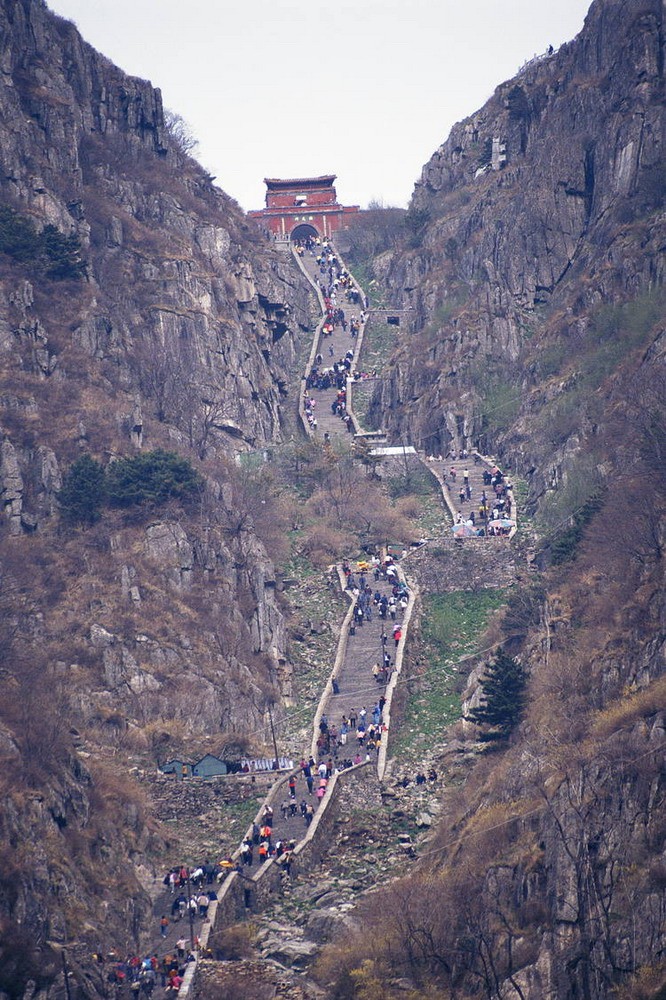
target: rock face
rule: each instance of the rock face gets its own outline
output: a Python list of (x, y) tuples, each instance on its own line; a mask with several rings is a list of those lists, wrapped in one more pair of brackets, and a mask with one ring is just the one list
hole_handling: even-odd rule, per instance
[[(663, 120), (663, 8), (660, 1), (600, 0), (592, 5), (580, 37), (525, 66), (516, 77), (499, 86), (485, 107), (457, 125), (423, 169), (409, 212), (415, 229), (414, 250), (387, 254), (375, 267), (395, 305), (405, 309), (404, 335), (389, 376), (375, 398), (375, 414), (389, 430), (434, 452), (478, 441), (496, 447), (495, 428), (520, 407), (535, 381), (531, 342), (544, 348), (544, 333), (557, 328), (562, 338), (575, 342), (591, 313), (604, 304), (624, 301), (663, 285)], [(543, 463), (526, 456), (526, 468)]]
[[(495, 623), (488, 642), (511, 650), (530, 671), (526, 717), (503, 752), (486, 756), (456, 804), (451, 788), (432, 861), (395, 894), (380, 895), (374, 914), (405, 906), (405, 912), (377, 927), (393, 976), (427, 976), (446, 994), (520, 997), (524, 1000), (604, 1000), (611, 996), (658, 996), (664, 986), (663, 970), (653, 961), (664, 945), (663, 838), (659, 831), (663, 787), (664, 539), (664, 339), (663, 4), (657, 0), (595, 0), (578, 39), (528, 65), (498, 89), (485, 107), (457, 126), (423, 170), (408, 216), (413, 239), (374, 262), (375, 274), (402, 318), (400, 343), (374, 400), (376, 418), (397, 441), (410, 441), (433, 454), (477, 446), (523, 477), (540, 539), (524, 519), (511, 549), (516, 565), (527, 555), (532, 580), (512, 590), (504, 620)], [(425, 552), (419, 571), (426, 591), (459, 587), (462, 559), (450, 571)], [(424, 936), (432, 943), (414, 963), (389, 955)], [(463, 697), (467, 708), (479, 703), (478, 669)], [(489, 574), (505, 586), (496, 564)]]
[[(146, 82), (128, 77), (83, 42), (73, 24), (50, 14), (42, 0), (0, 3), (2, 83), (0, 87), (0, 197), (3, 209), (39, 230), (47, 223), (76, 242), (86, 275), (79, 280), (49, 281), (29, 259), (19, 268), (4, 254), (0, 284), (0, 363), (2, 370), (0, 492), (7, 531), (15, 537), (51, 530), (63, 469), (82, 452), (117, 455), (159, 445), (179, 448), (202, 461), (221, 460), (231, 453), (279, 440), (282, 433), (279, 405), (287, 387), (299, 340), (310, 323), (308, 294), (289, 260), (267, 248), (236, 206), (186, 154), (165, 123), (160, 92)], [(147, 526), (140, 547), (146, 560), (162, 572), (168, 589), (190, 593), (226, 566), (219, 602), (232, 609), (241, 589), (255, 605), (245, 611), (253, 654), (266, 654), (276, 663), (284, 658), (284, 632), (274, 598), (275, 572), (260, 543), (248, 536), (231, 543), (221, 528), (208, 530), (205, 544), (190, 524), (167, 520)], [(123, 601), (138, 607), (146, 577), (122, 552), (129, 533), (120, 531), (112, 544)], [(219, 486), (211, 483), (211, 504), (226, 509)], [(236, 500), (227, 486), (227, 510)]]
[[(160, 92), (145, 81), (129, 78), (84, 43), (73, 25), (49, 14), (41, 2), (1, 4), (3, 86), (0, 92), (0, 165), (3, 201), (41, 224), (48, 223), (81, 241), (89, 279), (78, 295), (77, 314), (70, 327), (71, 341), (89, 357), (116, 367), (115, 385), (126, 390), (134, 386), (149, 398), (147, 409), (161, 419), (169, 418), (203, 455), (231, 438), (251, 443), (275, 440), (281, 435), (278, 406), (301, 323), (308, 323), (308, 302), (287, 262), (257, 245), (258, 238), (235, 205), (183, 151), (165, 125)], [(39, 313), (30, 284), (24, 281), (18, 289), (7, 288), (17, 316), (14, 341), (4, 340), (9, 359), (27, 364), (38, 374), (52, 375), (62, 363), (49, 312)], [(168, 414), (163, 409), (166, 388), (169, 393)], [(178, 384), (182, 399), (172, 398)]]
[[(185, 150), (165, 122), (160, 92), (147, 82), (129, 77), (84, 43), (74, 25), (51, 14), (42, 0), (0, 0), (0, 550), (0, 655), (7, 698), (0, 719), (3, 755), (22, 762), (26, 782), (54, 808), (24, 813), (40, 844), (39, 885), (26, 879), (0, 887), (0, 927), (26, 926), (33, 942), (79, 940), (81, 951), (136, 948), (147, 905), (132, 869), (159, 840), (151, 831), (143, 797), (122, 769), (102, 767), (106, 754), (161, 759), (194, 741), (262, 740), (267, 706), (291, 691), (284, 617), (275, 592), (280, 583), (246, 500), (236, 455), (280, 441), (285, 431), (282, 403), (288, 396), (302, 339), (310, 340), (311, 294), (289, 256), (276, 252)], [(196, 505), (173, 504), (128, 514), (108, 512), (88, 531), (62, 528), (56, 499), (69, 466), (84, 453), (103, 463), (157, 448), (176, 451), (196, 465), (204, 484)], [(17, 806), (0, 820), (1, 844), (30, 843)], [(96, 864), (69, 866), (59, 858), (79, 832)], [(91, 899), (86, 926), (70, 927), (80, 897)]]

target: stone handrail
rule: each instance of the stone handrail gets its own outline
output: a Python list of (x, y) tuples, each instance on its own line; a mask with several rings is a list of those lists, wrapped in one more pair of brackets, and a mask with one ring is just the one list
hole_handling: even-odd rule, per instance
[[(199, 941), (199, 949), (203, 950), (207, 948), (210, 935), (215, 928), (218, 912), (224, 910), (226, 898), (236, 890), (237, 884), (243, 878), (234, 870), (227, 875), (218, 892), (218, 899), (213, 901), (209, 908), (209, 923), (202, 925)], [(278, 779), (274, 782), (261, 804), (253, 822), (258, 823), (263, 814), (264, 808), (270, 802), (281, 785), (287, 785), (291, 775), (299, 772), (301, 768), (296, 768), (289, 772), (282, 773)], [(198, 964), (198, 960), (188, 963), (184, 977), (178, 993), (179, 998), (187, 997), (194, 981)], [(255, 881), (262, 876), (263, 871), (272, 859), (268, 859), (258, 870), (251, 880)], [(240, 858), (240, 845), (231, 856), (233, 861), (237, 862)], [(246, 831), (246, 837), (252, 833), (252, 823)]]
[(339, 565), (337, 569), (341, 590), (351, 600), (341, 627), (341, 631), (333, 668), (329, 676), (327, 683), (322, 692), (314, 719), (311, 749), (311, 755), (316, 759), (318, 755), (317, 742), (320, 723), (328, 697), (329, 688), (332, 684), (333, 679), (338, 676), (346, 655), (350, 626), (356, 603), (356, 598), (346, 588), (346, 580)]
[[(218, 892), (218, 900), (214, 903), (205, 943), (207, 945), (211, 931), (217, 930), (216, 922), (224, 924), (236, 922), (247, 912), (243, 889), (248, 886), (255, 893), (255, 899), (264, 894), (267, 900), (278, 890), (283, 869), (276, 858), (270, 858), (251, 876), (235, 870), (228, 875)], [(329, 815), (335, 810), (341, 789), (347, 784), (363, 778), (367, 763), (362, 762), (332, 776), (327, 788), (326, 796), (308, 828), (292, 853), (292, 870), (294, 874), (311, 869), (326, 848), (328, 832), (326, 828)], [(188, 981), (181, 986), (180, 996), (186, 996), (196, 968), (193, 962)]]
[[(220, 919), (242, 909), (238, 898), (244, 883), (251, 883), (255, 892), (264, 879), (269, 880), (277, 873), (278, 880), (281, 869), (274, 858), (268, 858), (251, 877), (235, 870), (230, 872), (219, 890), (218, 899), (212, 903), (209, 912), (210, 922), (201, 929), (200, 947), (205, 949), (220, 913)], [(342, 624), (334, 666), (320, 699), (313, 723), (312, 755), (317, 756), (316, 742), (319, 724), (328, 695), (328, 688), (343, 663), (346, 652), (350, 623), (356, 601), (355, 597), (346, 590), (346, 581), (340, 566), (336, 568), (341, 589), (346, 593), (351, 601)], [(340, 772), (334, 773), (328, 785), (326, 795), (316, 812), (310, 825), (294, 850), (293, 855), (295, 865), (304, 853), (311, 849), (328, 809), (336, 799), (339, 780), (347, 781), (349, 774), (365, 767), (366, 761)], [(286, 790), (290, 776), (300, 774), (300, 767), (288, 772), (283, 772), (272, 785), (259, 807), (253, 822), (259, 824), (264, 812), (265, 806), (279, 798), (278, 792), (283, 785)], [(179, 992), (180, 997), (188, 996), (196, 971), (197, 962), (189, 964)], [(240, 847), (232, 854), (232, 859), (237, 862), (240, 857)], [(245, 837), (252, 833), (252, 823), (247, 828)]]
[[(381, 740), (377, 763), (377, 770), (379, 781), (383, 779), (386, 767), (386, 761), (388, 750), (388, 739), (390, 735), (391, 723), (390, 714), (393, 694), (402, 669), (407, 633), (418, 594), (418, 589), (414, 583), (409, 583), (409, 598), (402, 622), (402, 638), (396, 651), (394, 669), (385, 691), (385, 703), (383, 711), (383, 718), (386, 729), (386, 734)], [(398, 563), (398, 572), (403, 581), (407, 582), (404, 574)]]
[(431, 463), (428, 462), (424, 456), (417, 452), (417, 456), (438, 482), (440, 486), (444, 502), (452, 517), (454, 524), (457, 516), (457, 511), (451, 499), (447, 483), (444, 478), (437, 469), (433, 467)]

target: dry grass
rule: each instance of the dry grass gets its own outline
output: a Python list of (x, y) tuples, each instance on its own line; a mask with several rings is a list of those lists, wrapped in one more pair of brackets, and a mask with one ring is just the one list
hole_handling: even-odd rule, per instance
[(619, 730), (629, 728), (639, 720), (666, 710), (666, 676), (662, 676), (651, 683), (647, 688), (633, 693), (627, 692), (618, 700), (607, 706), (591, 718), (591, 730), (594, 735), (602, 739), (610, 736)]

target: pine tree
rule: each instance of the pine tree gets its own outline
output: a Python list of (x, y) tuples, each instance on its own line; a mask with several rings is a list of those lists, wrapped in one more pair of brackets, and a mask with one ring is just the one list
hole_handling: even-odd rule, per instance
[(182, 458), (173, 452), (158, 449), (131, 457), (120, 459), (110, 464), (107, 471), (107, 486), (109, 502), (112, 506), (125, 507), (147, 503), (160, 504), (171, 498), (185, 500), (201, 488), (202, 479), (187, 459)]
[(101, 509), (106, 497), (106, 483), (104, 468), (89, 455), (83, 455), (69, 468), (58, 496), (62, 519), (71, 524), (92, 524), (99, 519)]
[(518, 723), (524, 709), (527, 674), (522, 665), (512, 657), (503, 652), (499, 651), (492, 662), (487, 665), (486, 671), (480, 682), (483, 693), (483, 700), (480, 706), (469, 713), (469, 719), (479, 726), (488, 726), (492, 728), (480, 735), (480, 741), (488, 742), (507, 738)]

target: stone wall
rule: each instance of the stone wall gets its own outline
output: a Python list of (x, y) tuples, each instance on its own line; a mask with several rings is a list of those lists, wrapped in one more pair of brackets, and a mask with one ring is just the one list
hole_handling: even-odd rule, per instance
[[(305, 836), (294, 851), (290, 877), (294, 879), (305, 874), (320, 863), (330, 844), (336, 826), (352, 803), (360, 797), (365, 801), (370, 796), (379, 794), (379, 782), (372, 764), (363, 763), (334, 775), (329, 784), (326, 807), (319, 810)], [(251, 878), (243, 873), (232, 872), (223, 884), (216, 907), (211, 913), (211, 930), (212, 934), (266, 907), (274, 896), (282, 893), (285, 876), (281, 867), (275, 860), (269, 859)]]

